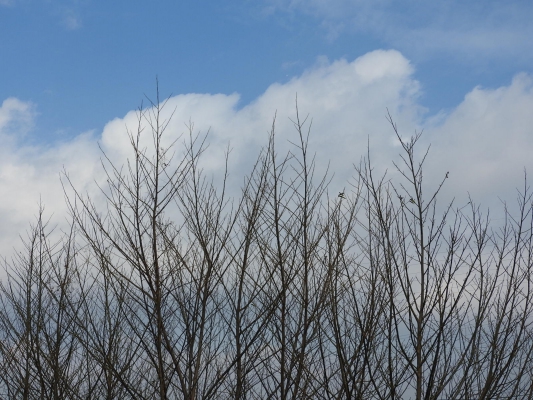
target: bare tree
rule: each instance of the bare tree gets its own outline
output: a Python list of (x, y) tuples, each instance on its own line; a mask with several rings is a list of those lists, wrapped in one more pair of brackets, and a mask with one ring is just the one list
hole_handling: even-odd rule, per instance
[(358, 171), (364, 182), (370, 218), (368, 226), (369, 252), (374, 255), (383, 254), (380, 270), (388, 290), (388, 312), (383, 329), (389, 349), (389, 356), (384, 368), (376, 371), (387, 384), (386, 398), (412, 396), (417, 399), (460, 398), (526, 398), (532, 396), (530, 381), (531, 365), (531, 281), (532, 209), (531, 194), (526, 184), (518, 200), (520, 206), (518, 219), (512, 218), (506, 210), (507, 219), (499, 232), (490, 231), (490, 222), (471, 201), (467, 212), (448, 204), (438, 216), (437, 198), (440, 190), (448, 176), (446, 172), (436, 191), (426, 196), (423, 181), (423, 167), (427, 152), (417, 162), (414, 150), (420, 134), (405, 142), (391, 119), (392, 125), (403, 148), (402, 164), (395, 166), (405, 182), (394, 183), (384, 179), (376, 180), (369, 160)]
[(497, 229), (472, 201), (463, 208), (437, 203), (448, 173), (429, 194), (423, 173), (428, 151), (419, 156), (416, 150), (420, 135), (405, 141), (390, 118), (402, 148), (395, 178), (376, 175), (370, 152), (356, 169), (354, 184), (348, 191), (329, 193), (330, 175), (315, 176), (315, 159), (309, 148), (310, 122), (296, 111), (292, 149), (286, 154), (278, 154), (274, 119), (268, 142), (242, 184), (240, 194), (229, 193), (227, 166), (215, 180), (201, 169), (207, 138), (196, 134), (191, 123), (186, 136), (168, 140), (165, 105), (158, 97), (138, 113), (137, 131), (128, 132), (132, 153), (124, 166), (102, 154), (108, 184), (100, 189), (107, 203), (103, 207), (74, 187), (67, 174), (63, 175), (72, 224), (71, 229), (53, 244), (42, 210), (25, 243), (25, 250), (5, 266), (6, 277), (0, 287), (0, 395), (7, 398), (162, 399), (406, 399), (506, 399), (533, 398), (532, 276), (533, 222), (531, 192), (526, 182), (519, 195), (517, 216), (505, 209), (506, 220)]
[(55, 242), (51, 242), (49, 227), (43, 217), (44, 209), (40, 208), (36, 223), (31, 229), (25, 242), (25, 251), (17, 254), (14, 260), (5, 266), (6, 276), (5, 281), (0, 284), (1, 301), (0, 318), (0, 328), (1, 342), (0, 348), (1, 364), (2, 397), (13, 398), (34, 399), (38, 398), (51, 399), (78, 398), (91, 391), (90, 382), (86, 381), (91, 368), (87, 362), (87, 356), (77, 334), (72, 305), (77, 301), (79, 294), (75, 276), (79, 267), (75, 249), (74, 226)]

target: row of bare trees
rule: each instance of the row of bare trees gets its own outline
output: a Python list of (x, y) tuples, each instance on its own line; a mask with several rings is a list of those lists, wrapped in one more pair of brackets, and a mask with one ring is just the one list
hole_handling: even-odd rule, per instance
[[(293, 151), (281, 157), (276, 151), (274, 125), (267, 144), (244, 182), (239, 196), (229, 196), (225, 176), (213, 183), (200, 169), (205, 143), (191, 131), (187, 140), (163, 149), (162, 142), (169, 121), (162, 118), (163, 103), (156, 102), (146, 109), (139, 109), (139, 129), (129, 134), (133, 155), (123, 167), (103, 156), (108, 185), (102, 188), (108, 206), (102, 209), (64, 179), (71, 218), (71, 228), (57, 241), (51, 240), (51, 226), (42, 209), (24, 244), (24, 250), (7, 263), (0, 289), (0, 398), (20, 399), (533, 399), (533, 263), (532, 196), (527, 185), (518, 196), (519, 214), (506, 213), (506, 221), (492, 229), (489, 218), (471, 203), (462, 209), (437, 206), (439, 191), (424, 193), (423, 166), (427, 153), (418, 159), (414, 149), (419, 135), (405, 142), (391, 123), (403, 147), (398, 181), (375, 175), (369, 156), (358, 166), (352, 190), (337, 194), (328, 193), (328, 177), (315, 177), (315, 160), (308, 148), (308, 123), (295, 118), (296, 139)], [(151, 135), (151, 147), (143, 147), (142, 135)]]

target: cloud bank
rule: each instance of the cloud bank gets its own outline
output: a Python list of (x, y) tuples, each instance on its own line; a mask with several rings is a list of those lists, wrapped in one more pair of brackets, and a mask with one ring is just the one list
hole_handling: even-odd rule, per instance
[[(382, 170), (393, 169), (391, 161), (398, 160), (400, 149), (386, 117), (388, 110), (405, 138), (424, 128), (420, 150), (432, 143), (426, 177), (429, 186), (434, 185), (449, 171), (451, 176), (446, 183), (446, 195), (464, 201), (468, 191), (480, 203), (491, 205), (497, 197), (512, 199), (514, 188), (521, 184), (523, 167), (530, 167), (533, 150), (533, 85), (531, 76), (519, 73), (508, 86), (492, 89), (478, 87), (466, 94), (464, 100), (447, 114), (428, 115), (419, 100), (422, 89), (416, 80), (413, 66), (400, 52), (392, 50), (377, 50), (364, 55), (353, 61), (319, 59), (313, 67), (284, 84), (272, 84), (261, 96), (241, 108), (238, 94), (183, 94), (170, 98), (164, 110), (165, 118), (174, 113), (166, 134), (166, 145), (187, 134), (192, 123), (194, 132), (209, 133), (208, 141), (210, 145), (205, 155), (203, 165), (207, 173), (217, 173), (224, 165), (224, 152), (230, 147), (230, 173), (236, 182), (241, 182), (267, 140), (274, 116), (280, 153), (291, 149), (290, 140), (296, 140), (294, 127), (296, 95), (301, 120), (308, 116), (311, 123), (310, 150), (315, 153), (319, 173), (324, 172), (329, 162), (330, 173), (335, 174), (331, 188), (332, 192), (348, 187), (354, 172), (353, 166), (365, 155), (368, 143), (373, 160)], [(98, 145), (119, 165), (124, 164), (130, 152), (127, 130), (137, 131), (137, 118), (135, 110), (109, 122), (101, 133), (85, 132), (72, 139), (44, 146), (32, 146), (24, 139), (35, 122), (35, 105), (12, 98), (4, 101), (0, 109), (0, 134), (3, 144), (0, 150), (0, 213), (0, 252), (7, 256), (37, 212), (40, 199), (56, 224), (62, 225), (66, 211), (60, 179), (60, 171), (66, 171), (80, 191), (94, 195), (98, 192), (95, 183), (103, 180)]]

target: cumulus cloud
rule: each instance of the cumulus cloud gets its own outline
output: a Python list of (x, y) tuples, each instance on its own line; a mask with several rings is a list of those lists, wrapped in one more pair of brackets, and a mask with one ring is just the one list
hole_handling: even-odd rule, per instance
[(435, 150), (435, 164), (448, 165), (452, 175), (458, 176), (453, 187), (459, 193), (472, 192), (477, 199), (485, 203), (494, 204), (499, 195), (502, 199), (512, 200), (514, 189), (522, 185), (524, 167), (531, 173), (533, 148), (533, 80), (526, 74), (522, 73), (515, 76), (509, 86), (492, 89), (477, 87), (467, 94), (462, 102), (436, 126), (431, 128), (427, 140), (432, 140)]
[(58, 143), (50, 147), (29, 145), (24, 139), (34, 124), (35, 113), (33, 104), (11, 98), (4, 101), (0, 109), (0, 139), (3, 143), (0, 147), (0, 203), (0, 254), (4, 255), (10, 253), (11, 249), (19, 244), (19, 235), (22, 235), (38, 211), (40, 200), (45, 205), (47, 216), (54, 214), (56, 223), (63, 223), (66, 211), (62, 188), (59, 176), (64, 166), (68, 167), (69, 173), (82, 190), (96, 177), (95, 170), (99, 154), (94, 136), (89, 133), (82, 134), (67, 142)]
[[(166, 118), (173, 112), (174, 116), (168, 128), (169, 140), (187, 133), (187, 124), (192, 121), (196, 132), (210, 132), (209, 138), (210, 146), (206, 154), (208, 170), (217, 171), (224, 165), (223, 154), (228, 145), (232, 149), (231, 160), (234, 167), (244, 170), (252, 164), (262, 145), (266, 143), (268, 132), (276, 114), (276, 130), (279, 136), (280, 151), (288, 151), (290, 147), (288, 140), (297, 139), (292, 121), (296, 118), (296, 96), (302, 121), (308, 114), (312, 123), (311, 147), (316, 150), (319, 163), (325, 166), (331, 159), (331, 170), (345, 178), (352, 175), (350, 167), (365, 151), (368, 136), (378, 146), (383, 143), (391, 144), (393, 134), (385, 118), (387, 106), (407, 130), (414, 130), (425, 109), (415, 103), (420, 91), (418, 82), (412, 78), (413, 67), (399, 52), (378, 50), (365, 55), (352, 62), (343, 59), (332, 62), (320, 58), (315, 65), (301, 75), (284, 84), (273, 84), (256, 100), (242, 108), (237, 108), (239, 99), (237, 94), (228, 95), (190, 94), (176, 96), (169, 100), (166, 106)], [(128, 151), (127, 136), (123, 134), (125, 125), (134, 130), (137, 122), (136, 113), (132, 111), (124, 117), (110, 122), (103, 131), (102, 140), (105, 149), (117, 153)]]
[[(284, 84), (273, 84), (254, 101), (239, 109), (239, 94), (182, 94), (169, 99), (162, 116), (166, 118), (173, 116), (167, 128), (165, 147), (178, 138), (177, 151), (193, 123), (193, 132), (208, 133), (209, 146), (202, 165), (207, 173), (218, 173), (224, 166), (224, 152), (230, 146), (230, 174), (239, 185), (265, 143), (275, 114), (279, 154), (295, 148), (289, 142), (297, 139), (292, 120), (296, 119), (295, 104), (297, 95), (300, 118), (311, 121), (310, 151), (316, 153), (317, 174), (324, 173), (329, 162), (330, 173), (335, 173), (331, 188), (332, 192), (347, 188), (354, 173), (353, 164), (357, 164), (370, 143), (370, 153), (379, 170), (394, 169), (390, 160), (398, 160), (399, 148), (392, 129), (386, 119), (387, 108), (397, 124), (402, 135), (407, 137), (425, 127), (420, 150), (432, 143), (426, 178), (429, 185), (433, 186), (450, 170), (450, 178), (446, 183), (446, 192), (450, 198), (454, 195), (466, 196), (467, 190), (481, 203), (499, 196), (509, 199), (509, 192), (520, 183), (523, 167), (528, 167), (533, 149), (532, 121), (533, 92), (531, 76), (520, 74), (507, 86), (495, 89), (475, 88), (450, 113), (429, 116), (419, 102), (421, 87), (414, 77), (414, 67), (402, 54), (393, 50), (377, 50), (351, 61), (320, 59), (307, 71)], [(108, 123), (101, 133), (84, 133), (71, 140), (47, 146), (29, 146), (16, 138), (32, 127), (34, 113), (32, 105), (15, 99), (7, 99), (0, 109), (0, 134), (6, 144), (0, 151), (0, 190), (6, 194), (0, 200), (0, 217), (3, 222), (0, 233), (1, 251), (6, 252), (16, 241), (16, 235), (23, 231), (36, 213), (40, 197), (56, 222), (62, 221), (65, 209), (59, 175), (63, 168), (69, 173), (76, 187), (93, 195), (98, 192), (93, 182), (103, 179), (97, 142), (117, 165), (124, 164), (131, 153), (127, 131), (137, 132), (137, 113), (133, 111)], [(147, 147), (151, 139), (146, 134), (142, 139)]]

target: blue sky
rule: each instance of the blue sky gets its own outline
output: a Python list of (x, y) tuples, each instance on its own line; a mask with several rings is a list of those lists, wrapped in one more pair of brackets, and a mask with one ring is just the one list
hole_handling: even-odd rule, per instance
[(495, 87), (508, 84), (518, 71), (531, 72), (533, 67), (533, 34), (530, 22), (533, 17), (533, 3), (526, 1), (438, 1), (334, 0), (178, 1), (123, 1), (101, 2), (89, 0), (1, 0), (0, 10), (0, 98), (14, 97), (34, 104), (38, 113), (33, 134), (36, 139), (53, 140), (59, 134), (72, 136), (90, 129), (102, 129), (106, 122), (127, 112), (141, 101), (143, 94), (153, 92), (155, 77), (159, 76), (163, 93), (240, 93), (240, 106), (250, 103), (275, 82), (283, 83), (314, 65), (318, 57), (353, 59), (375, 49), (397, 49), (415, 66), (415, 77), (422, 85), (421, 103), (432, 113), (455, 106), (474, 86)]
[(207, 164), (216, 170), (221, 159), (215, 150), (232, 144), (235, 169), (245, 172), (263, 143), (276, 110), (280, 133), (290, 132), (289, 118), (294, 116), (294, 99), (297, 92), (302, 111), (313, 117), (312, 143), (323, 166), (331, 161), (341, 189), (352, 172), (351, 165), (365, 153), (368, 137), (373, 149), (379, 149), (377, 161), (385, 164), (398, 154), (398, 146), (384, 117), (388, 108), (405, 136), (424, 128), (424, 144), (432, 143), (433, 164), (428, 167), (428, 180), (450, 170), (449, 197), (470, 193), (487, 204), (512, 192), (521, 182), (524, 167), (531, 169), (533, 149), (533, 2), (522, 0), (495, 1), (443, 0), (271, 0), (185, 1), (0, 0), (0, 186), (2, 192), (11, 194), (0, 199), (0, 241), (24, 229), (36, 211), (39, 198), (58, 216), (65, 211), (58, 174), (65, 167), (80, 186), (89, 189), (92, 181), (100, 179), (98, 143), (120, 163), (128, 156), (125, 126), (136, 121), (133, 113), (146, 94), (153, 96), (157, 76), (163, 96), (174, 95), (170, 103), (178, 108), (170, 134), (179, 134), (190, 119), (198, 131), (211, 131), (210, 141), (215, 145)]

